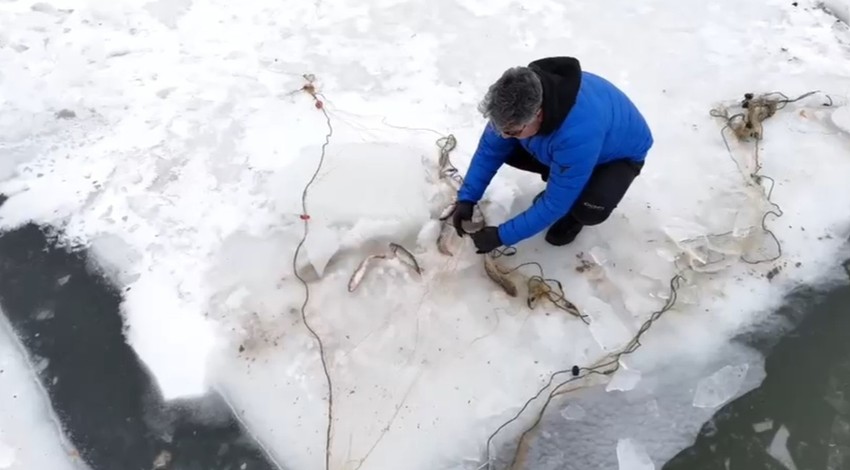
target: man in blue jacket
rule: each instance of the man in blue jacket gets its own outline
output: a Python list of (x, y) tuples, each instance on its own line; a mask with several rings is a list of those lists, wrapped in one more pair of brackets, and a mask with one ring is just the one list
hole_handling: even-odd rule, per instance
[(470, 234), (479, 253), (487, 253), (503, 245), (513, 245), (548, 228), (544, 239), (552, 245), (561, 246), (572, 242), (584, 226), (600, 224), (605, 221), (621, 200), (634, 179), (640, 172), (653, 141), (651, 132), (644, 118), (627, 96), (604, 78), (582, 70), (577, 59), (570, 57), (552, 57), (534, 61), (527, 66), (508, 69), (489, 89), (478, 109), (489, 119), (457, 196), (458, 204), (453, 216), (453, 223), (459, 235), (464, 235), (461, 222), (471, 219), (474, 207), (502, 164), (539, 174), (546, 185), (545, 190), (536, 196), (531, 207), (497, 227), (492, 225)]

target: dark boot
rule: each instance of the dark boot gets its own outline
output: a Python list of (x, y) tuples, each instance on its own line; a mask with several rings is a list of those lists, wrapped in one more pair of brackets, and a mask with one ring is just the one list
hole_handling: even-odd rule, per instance
[(549, 244), (556, 246), (562, 246), (573, 242), (583, 227), (581, 223), (568, 214), (550, 227), (546, 234), (545, 239)]

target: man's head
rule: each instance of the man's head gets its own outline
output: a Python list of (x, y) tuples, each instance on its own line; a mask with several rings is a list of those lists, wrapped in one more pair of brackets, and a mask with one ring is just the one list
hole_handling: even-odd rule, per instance
[(491, 85), (479, 106), (479, 110), (494, 126), (505, 137), (525, 138), (533, 136), (538, 132), (542, 119), (543, 88), (539, 78), (529, 67), (514, 67), (505, 71), (499, 79)]

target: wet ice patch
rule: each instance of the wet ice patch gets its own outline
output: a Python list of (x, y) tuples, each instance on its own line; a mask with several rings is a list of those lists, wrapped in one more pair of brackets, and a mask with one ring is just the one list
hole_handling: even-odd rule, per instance
[(570, 404), (561, 411), (561, 414), (563, 418), (569, 421), (582, 420), (586, 416), (586, 412), (581, 406), (574, 404)]
[(729, 365), (725, 366), (710, 376), (700, 381), (695, 392), (693, 402), (693, 406), (701, 408), (714, 408), (719, 406), (736, 396), (746, 377), (749, 366), (745, 364), (735, 366)]

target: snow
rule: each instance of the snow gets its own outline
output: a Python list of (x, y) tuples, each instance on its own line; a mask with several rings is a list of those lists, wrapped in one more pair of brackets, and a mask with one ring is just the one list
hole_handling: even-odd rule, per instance
[[(0, 8), (0, 192), (11, 197), (0, 209), (0, 228), (11, 229), (30, 221), (54, 226), (70, 246), (91, 248), (106, 275), (123, 289), (127, 339), (155, 375), (166, 398), (194, 396), (214, 387), (226, 395), (248, 427), (289, 469), (318, 468), (324, 458), (327, 390), (316, 343), (300, 320), (304, 292), (293, 271), (292, 256), (303, 232), (301, 192), (317, 167), (329, 129), (324, 115), (303, 88), (310, 73), (333, 128), (322, 167), (307, 196), (309, 235), (295, 269), (311, 273), (307, 319), (323, 340), (334, 388), (332, 468), (432, 468), (468, 459), (479, 463), (487, 437), (517, 410), (556, 370), (593, 363), (625, 344), (665, 301), (678, 254), (688, 252), (721, 260), (706, 273), (687, 272), (676, 306), (642, 338), (639, 372), (647, 377), (677, 344), (677, 361), (700, 361), (765, 315), (796, 285), (825, 280), (847, 237), (850, 163), (846, 125), (849, 64), (848, 33), (814, 3), (717, 1), (699, 4), (662, 0), (613, 4), (570, 2), (391, 1), (247, 2), (185, 0), (178, 2), (41, 2), (4, 2)], [(468, 239), (452, 258), (440, 254), (434, 245), (439, 228), (435, 220), (452, 196), (433, 180), (440, 137), (452, 132), (459, 140), (451, 160), (464, 173), (484, 124), (475, 107), (489, 84), (507, 67), (548, 55), (571, 55), (623, 88), (644, 112), (657, 138), (646, 168), (608, 222), (583, 232), (571, 247), (546, 247), (541, 235), (519, 245), (509, 264), (539, 261), (549, 277), (562, 280), (568, 299), (591, 317), (590, 327), (550, 307), (528, 310), (523, 299), (509, 298), (487, 279)], [(753, 267), (736, 257), (754, 244), (753, 257), (774, 253), (768, 237), (754, 237), (767, 204), (738, 168), (752, 167), (748, 145), (731, 144), (737, 164), (730, 159), (710, 108), (739, 101), (744, 93), (779, 91), (793, 97), (814, 89), (831, 95), (832, 108), (821, 93), (789, 105), (767, 121), (760, 153), (764, 173), (777, 179), (773, 197), (784, 214), (767, 222), (782, 242), (784, 260)], [(505, 168), (487, 191), (488, 218), (495, 224), (524, 209), (542, 186), (536, 177)], [(384, 250), (390, 241), (410, 249), (424, 270), (419, 277), (393, 263), (378, 264), (353, 294), (345, 286), (362, 257)]]
[(20, 352), (24, 349), (19, 346), (4, 316), (0, 315), (0, 469), (7, 470), (41, 469), (70, 470), (82, 470), (87, 467), (67, 449), (60, 435), (60, 431), (46, 395), (39, 385), (33, 371), (37, 366), (28, 364), (28, 359)]

